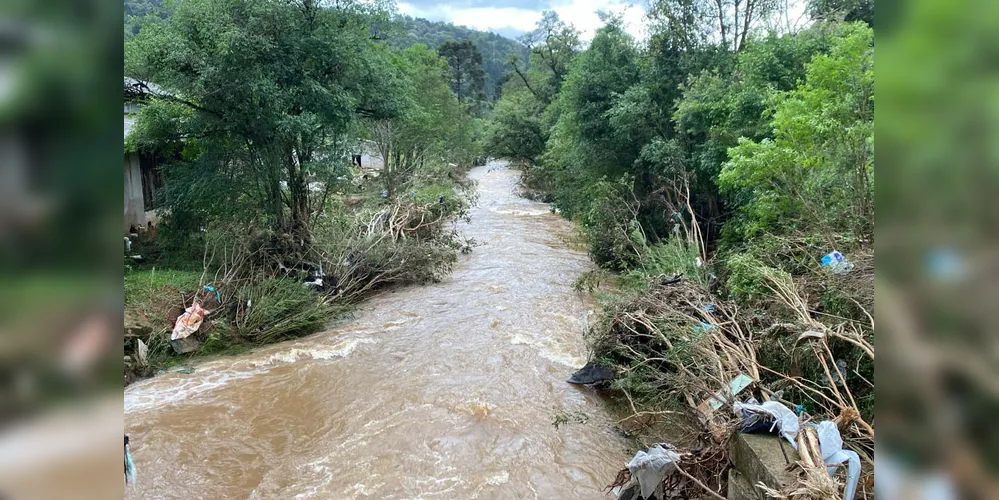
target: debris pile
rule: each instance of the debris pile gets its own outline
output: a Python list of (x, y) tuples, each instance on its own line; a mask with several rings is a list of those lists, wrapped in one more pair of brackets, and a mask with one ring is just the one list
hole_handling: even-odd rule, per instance
[[(861, 374), (860, 363), (873, 364), (873, 317), (868, 325), (840, 318), (817, 318), (793, 281), (775, 273), (767, 276), (766, 284), (786, 312), (781, 321), (764, 326), (760, 312), (741, 311), (733, 304), (711, 294), (704, 285), (685, 279), (654, 278), (647, 292), (612, 306), (605, 319), (590, 331), (595, 357), (615, 371), (614, 388), (621, 391), (634, 414), (629, 419), (642, 422), (655, 441), (655, 423), (646, 417), (658, 417), (661, 422), (680, 410), (697, 423), (689, 451), (677, 450), (666, 444), (654, 444), (634, 457), (644, 459), (657, 450), (674, 450), (676, 471), (663, 475), (656, 498), (725, 497), (725, 476), (730, 464), (727, 445), (737, 432), (778, 433), (802, 457), (796, 466), (798, 481), (779, 490), (764, 484), (754, 485), (758, 493), (787, 498), (873, 498), (862, 477), (873, 475), (874, 428), (868, 422), (874, 410), (857, 404), (861, 395), (873, 397), (873, 383)], [(642, 487), (642, 498), (650, 498), (642, 479), (636, 476), (632, 461), (610, 486), (625, 488), (634, 477)]]
[[(147, 272), (150, 280), (135, 283), (135, 304), (129, 304), (126, 290), (125, 346), (126, 360), (125, 384), (153, 373), (153, 365), (166, 356), (221, 353), (235, 346), (253, 346), (314, 332), (348, 309), (349, 305), (389, 285), (432, 282), (446, 275), (457, 260), (458, 251), (470, 251), (474, 242), (463, 241), (451, 221), (466, 214), (468, 200), (452, 187), (438, 186), (425, 193), (362, 206), (326, 218), (314, 224), (308, 237), (274, 232), (249, 223), (205, 228), (202, 271), (174, 285), (155, 281), (156, 269)], [(137, 341), (148, 347), (146, 362), (137, 360)]]

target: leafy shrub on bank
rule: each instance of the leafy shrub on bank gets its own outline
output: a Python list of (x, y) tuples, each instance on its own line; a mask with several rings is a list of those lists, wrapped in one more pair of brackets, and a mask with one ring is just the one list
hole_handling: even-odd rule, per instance
[(252, 342), (261, 344), (311, 333), (319, 330), (344, 309), (336, 307), (327, 297), (314, 292), (301, 282), (286, 278), (266, 278), (241, 289), (237, 295), (237, 310), (234, 323), (239, 336)]
[(696, 246), (680, 238), (670, 238), (645, 248), (640, 262), (636, 269), (631, 270), (626, 276), (632, 276), (637, 275), (644, 279), (665, 277), (670, 279), (680, 274), (687, 280), (706, 285), (706, 280), (703, 261), (698, 265), (700, 258), (698, 250)]
[(638, 202), (632, 193), (630, 187), (631, 182), (627, 177), (615, 182), (601, 180), (588, 190), (589, 202), (579, 218), (585, 233), (590, 255), (602, 267), (617, 270), (632, 268), (640, 262), (646, 243), (646, 237), (637, 219)]

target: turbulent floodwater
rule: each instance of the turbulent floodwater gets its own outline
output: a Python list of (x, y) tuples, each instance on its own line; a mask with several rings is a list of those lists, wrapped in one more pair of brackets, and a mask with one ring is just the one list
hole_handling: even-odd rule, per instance
[[(479, 200), (462, 232), (482, 244), (461, 260), (452, 276), (442, 283), (385, 293), (365, 303), (352, 321), (325, 333), (198, 365), (194, 374), (169, 373), (132, 385), (124, 391), (125, 431), (132, 439), (139, 483), (126, 494), (133, 498), (498, 498), (582, 499), (607, 497), (603, 490), (626, 460), (626, 445), (617, 438), (605, 409), (594, 394), (563, 382), (586, 358), (582, 335), (592, 306), (570, 288), (573, 281), (589, 264), (585, 253), (568, 248), (563, 242), (571, 232), (570, 223), (550, 213), (547, 205), (528, 201), (514, 194), (518, 173), (493, 163), (471, 170), (470, 177), (478, 182)], [(556, 412), (572, 415), (569, 423), (556, 429), (551, 423)]]

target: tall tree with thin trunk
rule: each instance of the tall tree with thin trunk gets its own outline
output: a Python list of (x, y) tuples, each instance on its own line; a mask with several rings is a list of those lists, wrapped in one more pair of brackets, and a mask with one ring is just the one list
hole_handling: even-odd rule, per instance
[(516, 55), (511, 57), (510, 64), (514, 72), (532, 94), (542, 102), (546, 104), (550, 103), (558, 93), (569, 71), (569, 65), (581, 48), (578, 30), (562, 21), (554, 11), (545, 11), (542, 18), (537, 24), (535, 29), (522, 37), (520, 41), (530, 49), (530, 59), (528, 67), (522, 68)]
[(447, 61), (450, 68), (450, 86), (460, 102), (464, 103), (471, 100), (483, 100), (485, 96), (483, 62), (482, 56), (477, 47), (469, 40), (459, 42), (449, 41), (441, 45), (437, 52)]

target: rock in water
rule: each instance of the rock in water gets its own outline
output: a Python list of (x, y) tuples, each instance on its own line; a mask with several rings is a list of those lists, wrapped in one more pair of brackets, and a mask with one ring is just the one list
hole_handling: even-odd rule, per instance
[(608, 381), (614, 378), (614, 372), (608, 367), (600, 364), (594, 361), (590, 361), (584, 367), (572, 374), (567, 382), (573, 384), (580, 384), (587, 385), (596, 384)]

